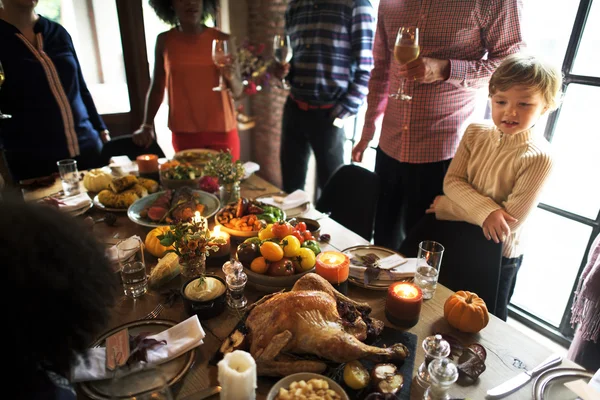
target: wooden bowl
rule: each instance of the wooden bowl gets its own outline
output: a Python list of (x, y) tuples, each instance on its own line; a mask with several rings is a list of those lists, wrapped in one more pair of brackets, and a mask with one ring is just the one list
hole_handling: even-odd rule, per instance
[(272, 276), (264, 274), (259, 274), (254, 272), (248, 268), (244, 267), (244, 271), (247, 275), (249, 280), (259, 291), (272, 293), (284, 289), (291, 289), (299, 279), (308, 273), (315, 271), (315, 267), (303, 272), (287, 276)]

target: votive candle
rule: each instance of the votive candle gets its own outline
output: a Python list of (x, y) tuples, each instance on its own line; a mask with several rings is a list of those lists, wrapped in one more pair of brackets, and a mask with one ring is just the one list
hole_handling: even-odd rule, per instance
[(222, 257), (229, 256), (231, 252), (231, 241), (230, 236), (227, 232), (221, 231), (221, 228), (218, 224), (211, 233), (211, 237), (215, 238), (219, 238), (225, 240), (225, 244), (213, 243), (208, 243), (211, 245), (215, 245), (220, 248), (216, 253), (211, 250), (209, 256), (212, 257)]
[(423, 294), (421, 288), (412, 283), (406, 282), (395, 282), (389, 286), (387, 293), (385, 309), (386, 316), (390, 322), (400, 326), (409, 327), (413, 326), (418, 322), (423, 300)]
[(341, 252), (335, 251), (325, 251), (317, 255), (316, 260), (316, 267), (315, 272), (328, 281), (333, 284), (339, 284), (344, 282), (348, 279), (349, 273), (349, 257)]
[(158, 173), (158, 156), (153, 154), (145, 154), (137, 157), (136, 160), (138, 166), (138, 170), (140, 174)]
[(225, 354), (222, 360), (218, 362), (218, 380), (222, 389), (220, 395), (220, 400), (237, 400), (241, 399), (250, 400), (254, 400), (256, 396), (255, 390), (257, 386), (257, 376), (256, 363), (253, 357), (247, 352), (240, 350), (235, 351)]

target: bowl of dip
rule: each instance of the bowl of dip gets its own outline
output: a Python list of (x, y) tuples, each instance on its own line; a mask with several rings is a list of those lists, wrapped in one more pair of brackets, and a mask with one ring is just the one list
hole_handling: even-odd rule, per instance
[(225, 310), (226, 304), (226, 296), (227, 288), (225, 280), (215, 275), (205, 275), (207, 276), (191, 278), (182, 285), (181, 293), (186, 311), (190, 315), (197, 315), (200, 320), (206, 320), (218, 316)]

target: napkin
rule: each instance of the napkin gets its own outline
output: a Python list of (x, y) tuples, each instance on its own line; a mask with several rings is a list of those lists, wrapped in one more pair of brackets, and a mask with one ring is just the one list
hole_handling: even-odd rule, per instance
[[(377, 280), (382, 281), (393, 281), (413, 277), (416, 271), (417, 263), (417, 258), (406, 258), (400, 257), (402, 260), (402, 264), (394, 266), (393, 268), (387, 269), (381, 269)], [(350, 276), (363, 280), (366, 267), (352, 265), (352, 262), (350, 265)], [(385, 258), (384, 258), (378, 261), (385, 264)]]
[(278, 207), (285, 211), (298, 207), (305, 203), (310, 202), (310, 197), (307, 193), (300, 189), (299, 189), (285, 197), (274, 196), (270, 197), (261, 198), (260, 201), (264, 203)]
[(245, 171), (243, 180), (244, 179), (246, 179), (250, 177), (253, 173), (258, 172), (260, 169), (260, 165), (254, 162), (248, 161), (243, 164), (244, 171)]
[[(147, 363), (155, 365), (165, 363), (202, 344), (205, 333), (196, 314), (186, 320), (160, 333), (148, 337), (158, 341), (165, 340), (166, 344), (147, 351)], [(105, 379), (111, 377), (114, 372), (106, 369), (106, 351), (104, 347), (88, 349), (87, 354), (87, 364), (83, 357), (79, 356), (77, 362), (72, 371), (72, 382), (88, 381)]]
[[(127, 249), (123, 253), (123, 258), (127, 259), (136, 252), (138, 246), (141, 240), (140, 236), (134, 235), (124, 241), (122, 248)], [(118, 263), (119, 261), (117, 246), (116, 244), (106, 250), (106, 255), (109, 260), (114, 263)]]
[(59, 198), (60, 201), (58, 205), (60, 211), (70, 212), (78, 210), (84, 207), (88, 206), (93, 202), (85, 191), (84, 193), (80, 193), (76, 195), (63, 198)]

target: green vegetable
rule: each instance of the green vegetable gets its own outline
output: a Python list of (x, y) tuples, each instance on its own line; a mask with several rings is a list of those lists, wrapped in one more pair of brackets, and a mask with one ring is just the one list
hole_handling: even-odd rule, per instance
[(263, 212), (265, 213), (259, 214), (257, 215), (257, 219), (261, 220), (265, 220), (268, 223), (274, 223), (278, 221), (277, 217), (273, 214), (268, 212)]
[(308, 248), (313, 251), (315, 255), (318, 255), (321, 251), (319, 244), (316, 241), (312, 240), (308, 240), (303, 242), (301, 247), (302, 247)]

